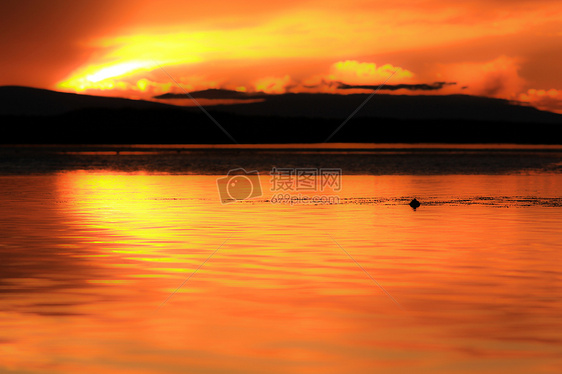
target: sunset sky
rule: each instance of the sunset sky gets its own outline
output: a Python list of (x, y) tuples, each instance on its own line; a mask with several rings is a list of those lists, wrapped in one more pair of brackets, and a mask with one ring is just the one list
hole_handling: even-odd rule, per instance
[[(0, 74), (0, 85), (20, 85), (71, 92), (147, 99), (166, 92), (181, 92), (166, 72), (189, 91), (220, 88), (249, 92), (323, 92), (346, 93), (371, 91), (338, 89), (339, 85), (378, 85), (394, 73), (383, 93), (402, 94), (443, 94), (460, 93), (524, 101), (540, 108), (562, 113), (562, 75), (559, 70), (562, 59), (562, 6), (559, 0), (461, 0), (331, 1), (197, 1), (100, 0), (62, 1), (3, 0), (0, 4), (2, 60)], [(422, 91), (405, 88), (390, 90), (393, 85), (432, 84), (436, 82), (448, 82), (442, 88)]]

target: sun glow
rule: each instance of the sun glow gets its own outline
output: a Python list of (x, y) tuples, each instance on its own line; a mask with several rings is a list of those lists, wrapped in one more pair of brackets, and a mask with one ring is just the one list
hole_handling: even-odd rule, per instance
[[(481, 44), (482, 38), (513, 38), (535, 32), (540, 23), (557, 21), (561, 13), (553, 4), (535, 9), (514, 9), (510, 18), (493, 11), (479, 22), (473, 22), (473, 16), (479, 13), (475, 4), (463, 2), (445, 7), (439, 2), (428, 1), (409, 9), (399, 9), (390, 3), (353, 1), (344, 5), (333, 3), (331, 7), (300, 6), (290, 7), (284, 12), (266, 12), (257, 17), (229, 19), (218, 18), (211, 23), (203, 19), (163, 22), (153, 20), (161, 7), (147, 2), (143, 8), (148, 21), (136, 22), (113, 33), (101, 34), (82, 40), (84, 50), (91, 57), (55, 87), (65, 91), (149, 99), (166, 92), (181, 92), (176, 83), (189, 91), (219, 88), (234, 90), (244, 86), (247, 92), (260, 91), (276, 94), (290, 92), (318, 92), (350, 94), (355, 91), (338, 89), (340, 83), (352, 85), (380, 85), (393, 73), (388, 85), (432, 83), (438, 81), (457, 82), (431, 94), (467, 94), (488, 96), (513, 100), (530, 88), (524, 76), (524, 60), (509, 49), (490, 55), (479, 50), (469, 58), (464, 57), (455, 46), (466, 44), (468, 49)], [(388, 93), (411, 94), (406, 88)], [(449, 48), (455, 56), (441, 59)], [(559, 98), (549, 98), (548, 107), (554, 108), (551, 102)]]
[[(369, 41), (363, 28), (349, 30), (342, 37), (329, 32), (336, 25), (340, 25), (343, 31), (345, 20), (328, 13), (311, 25), (310, 19), (318, 19), (317, 14), (304, 13), (288, 17), (280, 17), (261, 24), (225, 30), (218, 28), (212, 29), (171, 32), (161, 29), (145, 30), (138, 33), (102, 38), (91, 41), (88, 46), (92, 52), (92, 59), (82, 68), (77, 70), (69, 78), (57, 84), (58, 88), (79, 91), (94, 89), (104, 90), (117, 88), (144, 91), (152, 85), (137, 85), (138, 80), (146, 77), (138, 74), (166, 68), (182, 67), (181, 73), (174, 77), (179, 81), (191, 75), (190, 71), (196, 69), (196, 64), (205, 65), (205, 71), (201, 74), (210, 76), (207, 82), (216, 82), (215, 76), (233, 80), (237, 79), (230, 69), (240, 68), (245, 77), (232, 83), (232, 88), (242, 86), (271, 86), (270, 90), (278, 92), (284, 89), (276, 83), (263, 83), (275, 77), (290, 82), (291, 74), (285, 73), (271, 73), (270, 68), (286, 64), (282, 61), (298, 61), (302, 59), (330, 59), (330, 63), (341, 61), (341, 56), (355, 56), (362, 53), (363, 45)], [(165, 76), (160, 76), (159, 81), (168, 81)], [(348, 43), (347, 39), (355, 39), (357, 43)], [(334, 44), (328, 49), (327, 44)]]
[(131, 61), (128, 62), (109, 64), (98, 66), (89, 66), (72, 75), (69, 79), (59, 83), (59, 87), (73, 89), (77, 91), (83, 91), (89, 89), (105, 89), (124, 88), (120, 84), (113, 79), (144, 71), (148, 71), (154, 69), (154, 63), (147, 61)]
[(87, 76), (86, 79), (92, 82), (96, 83), (105, 79), (119, 76), (136, 71), (146, 66), (147, 65), (139, 62), (129, 62), (103, 68), (95, 73)]

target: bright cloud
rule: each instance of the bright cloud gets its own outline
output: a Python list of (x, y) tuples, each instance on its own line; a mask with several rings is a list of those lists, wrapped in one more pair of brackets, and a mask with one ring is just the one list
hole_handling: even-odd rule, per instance
[(347, 84), (379, 84), (385, 81), (391, 76), (395, 82), (403, 82), (407, 81), (415, 75), (412, 72), (405, 69), (388, 64), (378, 66), (374, 63), (360, 62), (353, 60), (347, 60), (334, 63), (331, 67), (328, 78), (333, 81), (343, 82)]
[(502, 56), (490, 61), (478, 63), (474, 62), (443, 65), (438, 65), (438, 77), (457, 82), (459, 87), (465, 87), (464, 93), (468, 94), (491, 97), (510, 99), (515, 99), (524, 87), (525, 81), (519, 74), (520, 66), (518, 59), (506, 56)]
[(525, 92), (519, 95), (519, 100), (522, 102), (528, 103), (540, 109), (545, 110), (556, 112), (562, 114), (562, 90), (558, 89), (530, 89)]
[(255, 86), (255, 91), (259, 92), (263, 92), (271, 94), (279, 94), (283, 93), (287, 91), (287, 87), (291, 84), (291, 79), (289, 75), (285, 75), (284, 77), (266, 77), (258, 79), (255, 83), (254, 88)]

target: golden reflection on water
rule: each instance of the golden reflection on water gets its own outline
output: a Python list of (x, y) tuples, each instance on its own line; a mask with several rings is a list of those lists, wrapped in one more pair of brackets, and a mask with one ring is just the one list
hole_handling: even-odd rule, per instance
[[(270, 203), (269, 177), (261, 177), (264, 196), (255, 200), (223, 205), (219, 201), (215, 176), (196, 176), (74, 172), (45, 176), (2, 177), (2, 225), (0, 289), (0, 371), (20, 373), (373, 373), (557, 372), (562, 364), (562, 301), (560, 207), (529, 203), (559, 197), (561, 176), (344, 176), (341, 205), (287, 205)], [(414, 195), (424, 204), (414, 212), (406, 203)], [(339, 247), (338, 243), (372, 277), (374, 281)], [(399, 304), (394, 303), (375, 282), (381, 285)]]

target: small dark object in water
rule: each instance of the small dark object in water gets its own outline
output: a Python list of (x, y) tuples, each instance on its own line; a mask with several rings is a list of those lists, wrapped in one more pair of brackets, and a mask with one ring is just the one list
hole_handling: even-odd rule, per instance
[(418, 200), (414, 198), (409, 204), (413, 209), (415, 209), (419, 207), (421, 205)]

